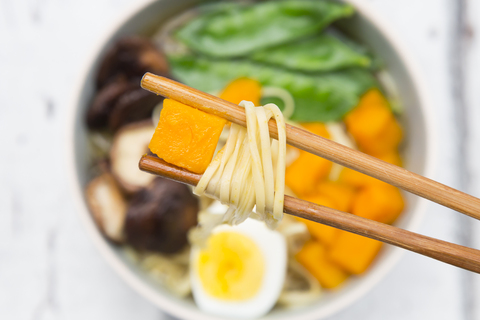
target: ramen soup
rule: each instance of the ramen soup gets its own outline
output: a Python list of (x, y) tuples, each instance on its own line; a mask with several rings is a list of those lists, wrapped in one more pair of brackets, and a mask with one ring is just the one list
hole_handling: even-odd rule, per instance
[[(349, 279), (366, 273), (383, 245), (379, 242), (304, 219), (283, 216), (283, 195), (287, 194), (315, 203), (384, 223), (392, 224), (405, 208), (404, 199), (398, 188), (285, 144), (285, 122), (397, 165), (403, 165), (399, 147), (402, 140), (402, 129), (398, 121), (401, 111), (401, 104), (390, 96), (391, 86), (382, 85), (387, 73), (382, 64), (367, 48), (353, 41), (335, 27), (336, 20), (347, 20), (356, 13), (351, 6), (329, 1), (288, 0), (255, 3), (219, 2), (197, 7), (165, 22), (151, 38), (132, 36), (119, 39), (104, 56), (96, 78), (96, 92), (84, 119), (90, 131), (91, 180), (85, 191), (92, 215), (104, 236), (125, 250), (151, 277), (179, 297), (192, 298), (201, 310), (226, 318), (257, 318), (274, 308), (302, 307), (322, 299), (322, 291), (340, 290)], [(145, 72), (166, 76), (244, 107), (247, 115), (247, 129), (175, 101), (159, 97), (140, 88), (140, 80)], [(170, 163), (203, 175), (195, 189), (138, 171), (138, 160), (148, 151)], [(279, 139), (271, 139), (266, 123), (270, 118), (277, 122)]]

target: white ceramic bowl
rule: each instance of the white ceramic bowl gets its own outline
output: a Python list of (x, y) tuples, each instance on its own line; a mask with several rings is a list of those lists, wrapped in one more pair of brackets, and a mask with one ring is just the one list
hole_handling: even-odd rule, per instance
[[(116, 21), (109, 32), (93, 48), (89, 61), (85, 67), (83, 76), (79, 79), (75, 95), (72, 99), (67, 137), (67, 158), (72, 190), (80, 216), (92, 240), (113, 269), (134, 289), (161, 309), (177, 317), (184, 319), (219, 319), (199, 310), (191, 300), (184, 300), (174, 297), (161, 287), (149, 280), (146, 274), (126, 258), (122, 251), (105, 240), (98, 230), (88, 210), (83, 191), (88, 179), (87, 171), (89, 159), (84, 118), (85, 111), (94, 92), (94, 78), (99, 62), (105, 51), (114, 41), (123, 35), (142, 33), (147, 33), (166, 19), (198, 2), (194, 0), (164, 0), (138, 2)], [(427, 94), (417, 68), (408, 54), (408, 49), (401, 45), (397, 38), (381, 17), (373, 12), (365, 1), (357, 0), (344, 0), (357, 8), (357, 16), (343, 24), (347, 32), (361, 43), (367, 44), (385, 63), (387, 69), (393, 78), (405, 106), (404, 122), (406, 137), (405, 164), (407, 169), (431, 178), (434, 159), (433, 114)], [(304, 319), (321, 319), (331, 315), (346, 307), (367, 293), (375, 284), (379, 282), (399, 259), (403, 250), (386, 245), (374, 264), (364, 277), (353, 278), (338, 292), (327, 294), (317, 303), (307, 307), (288, 311), (280, 310), (269, 313), (265, 319)], [(427, 201), (406, 193), (408, 208), (396, 223), (396, 226), (414, 231), (426, 210)]]

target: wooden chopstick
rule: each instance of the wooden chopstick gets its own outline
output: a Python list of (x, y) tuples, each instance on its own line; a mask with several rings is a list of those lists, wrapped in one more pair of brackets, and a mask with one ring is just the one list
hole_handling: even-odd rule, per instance
[[(284, 199), (284, 212), (289, 214), (351, 232), (415, 252), (429, 257), (473, 272), (480, 273), (480, 250), (473, 249), (422, 235), (399, 228), (319, 205), (292, 197), (286, 195)], [(157, 157), (145, 155), (140, 159), (139, 168), (144, 171), (187, 184), (195, 186), (199, 181), (201, 176), (170, 164)]]
[[(325, 138), (316, 135), (300, 128), (287, 124), (286, 130), (287, 138), (287, 143), (291, 145), (344, 166), (363, 173), (398, 187), (404, 190), (470, 216), (476, 219), (480, 219), (480, 199), (422, 176), (347, 147)], [(246, 126), (246, 118), (244, 109), (237, 105), (169, 79), (146, 72), (142, 79), (141, 86), (145, 89), (157, 94), (170, 98), (208, 113), (216, 115), (242, 126)], [(277, 135), (276, 121), (270, 120), (269, 125), (270, 135), (276, 139)]]

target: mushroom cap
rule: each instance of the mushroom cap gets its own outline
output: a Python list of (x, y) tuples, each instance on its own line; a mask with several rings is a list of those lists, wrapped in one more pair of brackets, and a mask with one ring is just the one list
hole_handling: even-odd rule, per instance
[(140, 191), (132, 197), (127, 213), (126, 224), (126, 232), (127, 242), (137, 249), (165, 253), (175, 253), (182, 249), (187, 243), (187, 236), (188, 230), (197, 224), (198, 200), (187, 186), (177, 182), (161, 178), (156, 178), (147, 188)]
[(148, 186), (154, 180), (155, 176), (142, 171), (137, 167), (141, 156), (148, 152), (148, 145), (155, 129), (152, 123), (151, 119), (127, 125), (122, 128), (115, 134), (110, 152), (110, 161), (112, 174), (123, 190), (129, 193), (134, 193)]
[(124, 77), (129, 80), (134, 81), (138, 83), (142, 76), (147, 72), (151, 72), (156, 74), (165, 76), (169, 74), (169, 69), (167, 60), (163, 52), (156, 48), (150, 40), (146, 38), (138, 36), (130, 36), (119, 39), (107, 52), (100, 65), (96, 81), (97, 88), (100, 88), (118, 77)]
[(127, 204), (121, 191), (117, 185), (112, 175), (108, 173), (104, 173), (97, 177), (90, 182), (86, 189), (86, 198), (94, 219), (101, 232), (109, 239), (117, 243), (121, 243), (124, 239), (124, 227), (127, 208)]

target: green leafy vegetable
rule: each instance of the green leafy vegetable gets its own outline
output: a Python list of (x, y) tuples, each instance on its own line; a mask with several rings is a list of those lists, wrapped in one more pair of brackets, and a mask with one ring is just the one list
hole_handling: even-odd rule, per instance
[(377, 86), (377, 82), (371, 74), (366, 70), (355, 68), (336, 72), (316, 74), (306, 74), (299, 72), (285, 70), (245, 60), (213, 60), (188, 56), (182, 57), (170, 57), (171, 69), (176, 78), (188, 85), (206, 92), (217, 92), (224, 88), (228, 82), (241, 77), (249, 77), (257, 80), (266, 86), (274, 86), (284, 88), (291, 93), (295, 101), (295, 111), (291, 120), (305, 122), (317, 121), (326, 122), (339, 120), (358, 103), (360, 96), (370, 88)]
[(208, 11), (188, 23), (177, 32), (177, 37), (193, 50), (214, 57), (235, 57), (244, 56), (257, 50), (284, 43), (318, 32), (337, 19), (350, 16), (355, 12), (351, 6), (335, 2), (314, 0), (288, 0), (286, 1), (272, 1), (250, 4), (235, 3), (210, 6)]
[(256, 52), (251, 56), (253, 60), (280, 66), (290, 69), (310, 72), (314, 71), (321, 72), (338, 70), (350, 67), (361, 67), (366, 68), (371, 66), (372, 62), (370, 58), (365, 54), (359, 52), (354, 48), (332, 35), (323, 34), (318, 36), (298, 42), (284, 44), (276, 47)]

